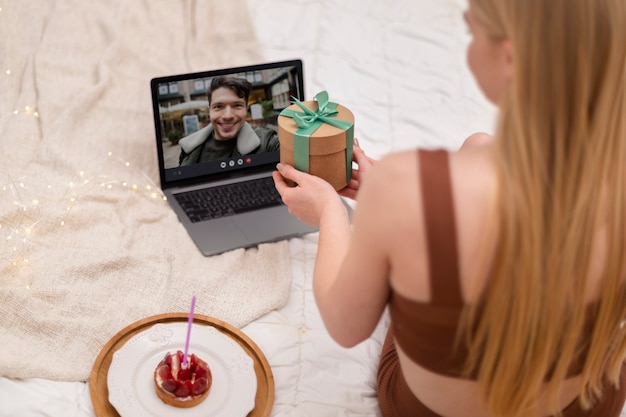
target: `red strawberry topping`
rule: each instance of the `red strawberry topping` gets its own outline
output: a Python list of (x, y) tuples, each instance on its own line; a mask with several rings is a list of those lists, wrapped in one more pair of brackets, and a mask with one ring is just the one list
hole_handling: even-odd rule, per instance
[(162, 382), (161, 384), (162, 388), (180, 398), (201, 395), (207, 390), (211, 382), (211, 375), (206, 363), (200, 360), (193, 354), (189, 355), (187, 367), (183, 369), (183, 353), (179, 350), (174, 354), (167, 354), (157, 367), (157, 373)]

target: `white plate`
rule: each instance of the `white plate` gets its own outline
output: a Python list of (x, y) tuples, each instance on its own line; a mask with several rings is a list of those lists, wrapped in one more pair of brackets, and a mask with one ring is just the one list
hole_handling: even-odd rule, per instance
[(120, 350), (114, 353), (107, 377), (107, 384), (109, 392), (109, 401), (122, 417), (150, 416), (159, 417), (203, 417), (207, 416), (244, 417), (254, 408), (257, 383), (253, 360), (237, 342), (213, 327), (193, 324), (188, 353), (193, 353), (208, 363), (212, 374), (213, 381), (209, 394), (203, 402), (196, 406), (188, 408), (179, 408), (163, 403), (156, 394), (153, 378), (155, 368), (168, 352), (183, 351), (187, 332), (187, 322), (157, 324), (129, 339)]

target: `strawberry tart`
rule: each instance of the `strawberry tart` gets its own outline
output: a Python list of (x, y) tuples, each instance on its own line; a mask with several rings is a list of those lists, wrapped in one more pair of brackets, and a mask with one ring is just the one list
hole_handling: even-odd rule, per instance
[(165, 403), (176, 407), (187, 408), (195, 406), (201, 403), (208, 395), (212, 382), (212, 375), (209, 367), (207, 363), (193, 354), (188, 355), (187, 366), (183, 368), (183, 353), (179, 350), (175, 353), (167, 353), (165, 357), (158, 364), (154, 372), (154, 381), (157, 395)]

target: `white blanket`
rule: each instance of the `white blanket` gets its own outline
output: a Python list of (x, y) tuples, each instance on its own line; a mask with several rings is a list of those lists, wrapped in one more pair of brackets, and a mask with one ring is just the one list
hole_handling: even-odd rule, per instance
[[(68, 381), (87, 380), (96, 355), (114, 334), (136, 320), (159, 313), (188, 311), (192, 295), (198, 297), (197, 312), (213, 316), (239, 327), (286, 303), (291, 279), (287, 241), (206, 258), (197, 250), (160, 193), (148, 80), (155, 76), (212, 67), (258, 61), (255, 39), (245, 14), (223, 11), (224, 2), (132, 2), (120, 1), (79, 3), (71, 1), (27, 1), (2, 7), (0, 37), (4, 42), (1, 83), (0, 140), (0, 239), (1, 245), (0, 318), (3, 342), (0, 346), (0, 375), (18, 378), (36, 377)], [(222, 43), (224, 38), (235, 39), (238, 49), (206, 47)], [(245, 1), (230, 1), (228, 5), (245, 11)]]
[[(23, 296), (50, 274), (61, 285), (70, 285), (62, 279), (83, 274), (86, 278), (75, 282), (85, 293), (90, 279), (123, 276), (168, 283), (170, 289), (190, 271), (181, 265), (195, 256), (195, 249), (164, 202), (151, 196), (157, 177), (148, 81), (152, 76), (197, 71), (256, 62), (303, 58), (305, 66), (305, 93), (309, 99), (322, 90), (354, 112), (356, 134), (362, 146), (374, 157), (417, 146), (456, 149), (471, 132), (492, 130), (494, 111), (479, 92), (465, 64), (465, 49), (469, 38), (461, 15), (467, 0), (238, 0), (224, 1), (23, 0), (0, 4), (0, 37), (3, 48), (0, 71), (0, 151), (3, 156), (0, 163), (0, 289), (10, 287)], [(318, 235), (314, 234), (268, 247), (226, 255), (281, 270), (283, 253), (288, 254), (288, 272), (278, 274), (274, 288), (214, 310), (200, 297), (205, 315), (216, 311), (228, 321), (251, 322), (241, 328), (264, 352), (273, 370), (276, 392), (272, 417), (332, 416), (347, 417), (380, 416), (375, 389), (376, 366), (388, 320), (385, 315), (371, 338), (351, 350), (338, 347), (325, 332), (310, 288)], [(0, 416), (95, 417), (86, 382), (0, 377)], [(24, 214), (47, 224), (45, 232), (62, 238), (63, 250), (34, 227), (31, 235), (16, 234), (5, 240), (20, 218), (19, 204), (28, 205)], [(15, 294), (0, 300), (0, 313), (14, 318), (1, 329), (26, 325)], [(247, 304), (264, 304), (269, 292), (275, 299), (256, 312), (284, 304), (253, 320)], [(208, 267), (194, 273), (193, 283), (202, 283), (215, 274)], [(162, 308), (185, 311), (191, 292), (180, 294), (176, 305)], [(89, 235), (107, 235), (105, 244), (83, 238), (86, 229)], [(56, 224), (66, 218), (81, 224), (65, 223), (71, 231), (59, 231)], [(63, 196), (65, 191), (81, 195), (74, 203)], [(285, 298), (279, 296), (285, 276), (288, 286)], [(236, 281), (257, 278), (246, 271)], [(13, 189), (20, 194), (21, 202), (14, 206)], [(41, 196), (39, 206), (32, 207), (32, 196)], [(51, 310), (59, 299), (47, 301)], [(73, 207), (60, 215), (64, 205)], [(200, 257), (191, 264), (206, 262)], [(175, 241), (163, 241), (164, 234)]]

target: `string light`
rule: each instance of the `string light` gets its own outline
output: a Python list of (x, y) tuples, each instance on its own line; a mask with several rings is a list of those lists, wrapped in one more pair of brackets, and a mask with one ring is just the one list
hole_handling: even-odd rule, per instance
[[(42, 191), (38, 191), (25, 177), (14, 179), (9, 176), (7, 184), (0, 184), (0, 198), (11, 198), (16, 209), (11, 213), (6, 213), (0, 223), (0, 243), (2, 236), (10, 256), (5, 259), (0, 258), (0, 269), (3, 263), (17, 273), (17, 269), (30, 267), (26, 254), (31, 245), (36, 244), (37, 239), (42, 238), (38, 229), (39, 223), (45, 220), (43, 213), (46, 209), (54, 209), (54, 206), (65, 206), (66, 216), (72, 211), (80, 206), (82, 198), (91, 194), (95, 191), (94, 186), (105, 190), (124, 189), (128, 192), (136, 193), (152, 200), (166, 200), (165, 196), (160, 192), (160, 188), (151, 183), (141, 185), (134, 183), (129, 187), (129, 181), (111, 178), (105, 175), (88, 175), (85, 170), (80, 170), (74, 177), (65, 182), (65, 186), (55, 188), (50, 184), (45, 185)], [(131, 163), (114, 158), (113, 151), (106, 154), (114, 164), (111, 170), (124, 176), (124, 169), (131, 169)], [(57, 227), (65, 227), (72, 219), (63, 216), (56, 223)], [(22, 283), (23, 288), (30, 288), (28, 283)], [(149, 176), (142, 172), (143, 176), (150, 182)]]
[[(12, 270), (9, 276), (24, 277), (24, 269), (30, 267), (29, 261), (25, 255), (31, 245), (35, 245), (40, 237), (40, 222), (47, 220), (43, 213), (48, 209), (56, 207), (62, 211), (65, 206), (66, 216), (81, 204), (81, 198), (93, 192), (98, 185), (108, 191), (120, 187), (128, 192), (138, 193), (152, 200), (167, 200), (158, 187), (154, 187), (148, 175), (142, 172), (148, 183), (144, 186), (104, 175), (88, 174), (85, 170), (81, 170), (62, 186), (47, 184), (41, 192), (38, 188), (39, 184), (32, 185), (27, 177), (15, 179), (8, 177), (7, 184), (0, 184), (0, 199), (6, 199), (14, 203), (14, 211), (3, 213), (0, 219), (0, 248), (3, 242), (7, 249), (0, 252), (0, 271), (3, 266)], [(39, 119), (40, 114), (36, 107), (27, 104), (15, 109), (7, 115), (0, 115), (0, 118), (16, 116), (31, 116)], [(115, 165), (111, 171), (124, 175), (123, 167), (131, 170), (131, 163), (115, 157), (114, 152), (108, 151), (105, 156), (122, 165)], [(54, 224), (61, 229), (71, 222), (71, 218), (62, 216)], [(28, 290), (31, 286), (29, 280), (22, 280), (19, 284)], [(11, 68), (4, 68), (4, 74), (8, 77), (14, 76)]]
[[(38, 111), (30, 106), (31, 105), (25, 105), (22, 110), (18, 109), (14, 110), (13, 113), (15, 115), (24, 114), (28, 115), (32, 115), (33, 117), (38, 118), (40, 115)], [(10, 74), (10, 70), (6, 70), (7, 74)]]

